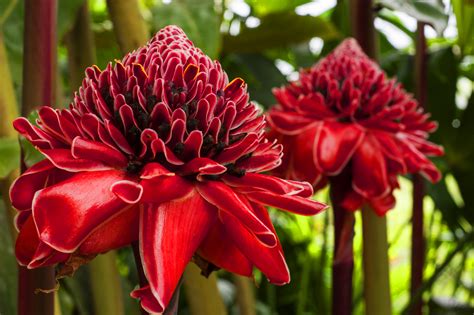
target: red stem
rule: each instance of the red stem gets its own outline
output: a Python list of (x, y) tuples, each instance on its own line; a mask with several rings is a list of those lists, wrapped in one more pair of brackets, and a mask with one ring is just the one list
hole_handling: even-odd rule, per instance
[[(425, 190), (423, 178), (419, 174), (415, 174), (413, 178), (413, 204), (412, 227), (412, 241), (411, 264), (411, 296), (413, 297), (417, 291), (421, 288), (423, 280), (424, 256), (425, 250), (423, 224), (423, 201)], [(415, 74), (416, 96), (421, 107), (425, 107), (427, 91), (427, 69), (426, 46), (426, 41), (424, 33), (424, 23), (418, 21), (418, 26), (416, 46), (415, 67)], [(420, 296), (414, 302), (410, 314), (415, 315), (421, 315), (423, 303)]]
[(353, 35), (367, 55), (373, 59), (377, 59), (377, 49), (376, 34), (374, 26), (374, 8), (372, 0), (350, 0), (351, 22), (351, 27)]
[[(144, 272), (139, 249), (139, 242), (137, 241), (133, 243), (132, 242), (132, 247), (134, 255), (135, 262), (137, 270), (138, 278), (140, 286), (141, 287), (148, 285), (148, 282)], [(140, 310), (142, 315), (149, 315), (149, 313), (140, 306)]]
[[(25, 0), (24, 36), (22, 108), (21, 112), (23, 116), (27, 116), (36, 106), (55, 104), (56, 86), (56, 27), (57, 5), (56, 0)], [(19, 271), (18, 306), (18, 315), (38, 314), (47, 315), (54, 315), (54, 293), (39, 293), (37, 289), (50, 290), (55, 287), (55, 276), (53, 267), (47, 267), (31, 270), (20, 266)]]
[(339, 206), (333, 202), (332, 206), (334, 215), (334, 230), (335, 246), (332, 270), (332, 314), (337, 315), (350, 315), (352, 312), (352, 294), (353, 288), (352, 284), (354, 263), (353, 250), (354, 222), (354, 214)]

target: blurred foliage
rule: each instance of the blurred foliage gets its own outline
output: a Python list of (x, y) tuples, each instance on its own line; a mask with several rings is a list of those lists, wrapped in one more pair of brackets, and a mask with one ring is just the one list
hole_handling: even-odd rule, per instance
[[(439, 123), (439, 129), (432, 139), (445, 147), (446, 156), (435, 161), (446, 177), (438, 185), (427, 185), (428, 195), (425, 199), (426, 263), (424, 294), (427, 314), (472, 314), (474, 305), (474, 257), (473, 242), (468, 242), (473, 233), (474, 213), (472, 209), (474, 202), (474, 97), (472, 92), (474, 73), (474, 5), (472, 0), (452, 0), (446, 8), (437, 1), (400, 0), (392, 1), (380, 0), (377, 15), (378, 22), (383, 22), (391, 28), (378, 27), (380, 63), (389, 76), (396, 76), (409, 92), (414, 90), (414, 27), (400, 12), (428, 23), (436, 29), (438, 37), (430, 39), (428, 71), (428, 109)], [(265, 109), (275, 103), (271, 89), (297, 77), (299, 68), (311, 66), (351, 33), (348, 0), (340, 0), (324, 12), (316, 14), (302, 10), (310, 5), (310, 0), (232, 0), (224, 1), (202, 0), (141, 0), (143, 14), (153, 32), (168, 24), (176, 24), (182, 27), (193, 41), (205, 52), (222, 63), (230, 77), (242, 77), (247, 83), (251, 98)], [(311, 218), (298, 217), (274, 210), (271, 214), (284, 248), (293, 281), (288, 286), (278, 287), (271, 285), (257, 272), (258, 314), (328, 314), (330, 310), (330, 289), (333, 240), (331, 212)], [(411, 183), (402, 178), (400, 190), (396, 192), (397, 207), (388, 214), (392, 291), (395, 313), (399, 313), (409, 305), (409, 289)], [(10, 66), (17, 91), (21, 86), (22, 33), (23, 0), (0, 0), (0, 16), (12, 1), (16, 6), (1, 26), (9, 56)], [(104, 0), (89, 0), (98, 66), (103, 69), (109, 61), (122, 57), (118, 49)], [(61, 280), (59, 295), (63, 314), (92, 314), (93, 297), (90, 291), (88, 266), (78, 269), (74, 277)], [(15, 314), (16, 270), (9, 233), (0, 233), (0, 314)], [(60, 1), (58, 11), (59, 72), (62, 78), (63, 107), (72, 94), (68, 82), (68, 56), (62, 39), (72, 25), (77, 10), (85, 0)], [(128, 249), (119, 250), (117, 264), (121, 274), (127, 314), (136, 314), (137, 304), (127, 296), (137, 282), (132, 252)], [(356, 221), (355, 240), (354, 306), (355, 314), (363, 314), (361, 263), (359, 258), (361, 249), (360, 219)], [(18, 148), (13, 140), (0, 139), (0, 177), (17, 164)], [(235, 291), (228, 273), (220, 271), (219, 288), (232, 315), (237, 313)], [(43, 158), (28, 142), (22, 141), (26, 164), (30, 165)], [(442, 37), (450, 27), (448, 16), (455, 17), (457, 36)], [(8, 231), (4, 208), (0, 208), (0, 222), (3, 231)], [(185, 299), (180, 300), (180, 314), (189, 314)], [(327, 201), (327, 191), (321, 191), (315, 198)], [(398, 40), (404, 36), (408, 42), (403, 48)], [(317, 5), (326, 5), (326, 0), (316, 0)], [(34, 121), (36, 117), (33, 113), (29, 120)]]

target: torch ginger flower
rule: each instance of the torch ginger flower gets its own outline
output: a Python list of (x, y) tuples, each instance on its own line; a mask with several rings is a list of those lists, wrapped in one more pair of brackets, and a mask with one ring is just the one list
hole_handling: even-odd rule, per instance
[(168, 304), (186, 265), (194, 257), (243, 276), (251, 276), (253, 267), (260, 269), (273, 284), (285, 284), (290, 280), (282, 249), (264, 204), (304, 215), (313, 215), (325, 209), (325, 205), (309, 199), (314, 191), (309, 183), (284, 180), (260, 173), (273, 169), (281, 163), (282, 146), (265, 138), (265, 119), (250, 101), (243, 80), (239, 78), (230, 81), (218, 62), (212, 61), (191, 43), (179, 27), (169, 26), (160, 31), (149, 43), (102, 71), (95, 66), (87, 69), (85, 78), (69, 109), (55, 110), (49, 107), (41, 107), (36, 127), (24, 118), (18, 118), (13, 126), (47, 158), (31, 167), (12, 185), (10, 193), (13, 206), (20, 211), (15, 222), (20, 232), (16, 245), (16, 255), (20, 264), (33, 268), (60, 263), (63, 267), (81, 263), (97, 254), (127, 245), (138, 240), (140, 256), (149, 285), (134, 291), (131, 296), (141, 299), (142, 307), (150, 312), (162, 312)]
[(439, 181), (441, 174), (426, 156), (438, 156), (443, 154), (442, 148), (426, 140), (429, 134), (437, 128), (436, 123), (428, 120), (429, 114), (423, 112), (414, 99), (394, 80), (388, 80), (378, 65), (367, 57), (354, 39), (347, 39), (325, 58), (311, 68), (301, 71), (299, 80), (274, 91), (278, 104), (269, 111), (268, 119), (272, 128), (271, 135), (281, 140), (285, 151), (283, 164), (274, 172), (287, 178), (310, 181), (316, 188), (323, 187), (329, 179), (335, 200), (339, 205), (349, 210), (355, 210), (365, 203), (369, 203), (378, 215), (384, 215), (394, 204), (393, 190), (398, 187), (397, 175), (419, 172), (432, 182)]

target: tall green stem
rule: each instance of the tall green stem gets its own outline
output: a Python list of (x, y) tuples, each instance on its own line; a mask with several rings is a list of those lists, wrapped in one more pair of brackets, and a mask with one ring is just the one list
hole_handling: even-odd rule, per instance
[[(94, 309), (96, 314), (115, 314), (120, 315), (124, 314), (124, 309), (122, 293), (119, 273), (116, 264), (116, 253), (113, 251), (98, 256), (90, 262), (90, 280), (92, 288), (94, 303)], [(67, 46), (70, 84), (73, 90), (78, 88), (81, 84), (84, 74), (85, 68), (92, 65), (96, 62), (93, 33), (91, 29), (91, 21), (87, 2), (79, 9), (71, 31), (67, 35), (65, 41)]]
[(233, 279), (237, 290), (237, 301), (239, 308), (239, 314), (244, 315), (256, 315), (256, 302), (255, 298), (254, 285), (250, 278), (237, 275), (234, 275)]
[[(25, 8), (24, 50), (23, 63), (22, 115), (26, 116), (35, 108), (42, 105), (51, 105), (55, 104), (56, 88), (56, 49), (57, 45), (56, 30), (57, 6), (56, 0), (25, 0), (24, 4)], [(32, 270), (20, 266), (19, 281), (18, 306), (18, 315), (25, 315), (35, 314), (50, 315), (54, 314), (54, 294), (41, 292), (35, 293), (39, 289), (52, 289), (56, 286), (54, 270), (51, 266)]]
[(114, 27), (114, 31), (120, 48), (123, 54), (130, 52), (145, 44), (148, 39), (148, 33), (147, 26), (139, 10), (139, 4), (137, 0), (107, 0), (107, 7)]
[[(410, 289), (412, 298), (422, 285), (423, 277), (425, 246), (424, 232), (423, 203), (425, 186), (423, 178), (418, 174), (413, 175), (413, 203), (412, 226), (412, 240), (411, 263), (411, 285)], [(426, 46), (426, 41), (424, 31), (424, 23), (418, 22), (415, 63), (415, 83), (416, 89), (415, 93), (421, 107), (425, 107), (427, 92), (427, 69)], [(422, 315), (422, 299), (418, 298), (415, 302), (410, 314), (414, 315)]]
[(189, 263), (183, 276), (184, 281), (183, 282), (184, 292), (192, 315), (206, 315), (208, 314), (223, 315), (227, 314), (225, 306), (220, 296), (217, 285), (217, 278), (215, 274), (211, 274), (207, 279), (200, 274), (200, 269), (193, 263)]
[(363, 240), (363, 259), (364, 281), (364, 295), (365, 299), (366, 315), (388, 315), (392, 314), (391, 307), (390, 284), (389, 277), (388, 243), (387, 238), (387, 225), (385, 216), (381, 217), (377, 216), (373, 210), (368, 207), (363, 207), (362, 212)]

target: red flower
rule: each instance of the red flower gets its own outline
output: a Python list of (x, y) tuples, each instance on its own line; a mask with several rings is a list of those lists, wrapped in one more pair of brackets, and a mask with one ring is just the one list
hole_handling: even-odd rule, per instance
[(258, 267), (274, 284), (285, 284), (290, 280), (282, 249), (264, 204), (304, 215), (313, 215), (323, 210), (326, 206), (311, 199), (312, 187), (308, 183), (285, 180), (259, 173), (273, 169), (281, 163), (281, 146), (266, 139), (264, 131), (265, 121), (249, 98), (243, 79), (237, 78), (230, 82), (218, 62), (213, 62), (190, 42), (179, 28), (171, 26), (162, 30), (146, 45), (102, 71), (95, 67), (88, 68), (82, 86), (68, 109), (60, 110), (44, 107), (39, 110), (38, 126), (33, 125), (24, 118), (18, 118), (14, 123), (16, 130), (30, 141), (47, 159), (31, 167), (11, 187), (11, 200), (19, 212), (16, 223), (20, 231), (16, 247), (18, 262), (31, 268), (60, 263), (65, 266), (83, 263), (97, 254), (138, 241), (141, 258), (149, 285), (133, 292), (132, 296), (141, 299), (142, 307), (151, 312), (162, 312), (167, 305), (186, 265), (194, 256), (238, 274), (251, 276), (253, 266)]
[(413, 98), (394, 80), (388, 80), (382, 70), (365, 55), (354, 39), (347, 39), (329, 55), (310, 69), (301, 71), (300, 79), (274, 91), (278, 104), (269, 111), (268, 118), (272, 129), (272, 136), (280, 139), (283, 143), (285, 152), (283, 163), (275, 172), (292, 179), (311, 181), (317, 189), (323, 186), (330, 180), (336, 202), (347, 209), (356, 210), (365, 202), (369, 203), (379, 215), (385, 214), (394, 204), (393, 190), (398, 187), (397, 175), (419, 172), (433, 182), (438, 181), (441, 175), (433, 164), (425, 156), (438, 156), (443, 154), (442, 148), (426, 140), (429, 134), (437, 128), (436, 123), (428, 120), (429, 114), (424, 113)]

